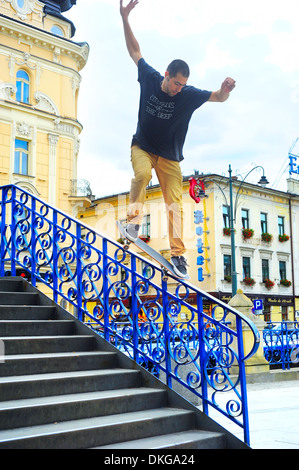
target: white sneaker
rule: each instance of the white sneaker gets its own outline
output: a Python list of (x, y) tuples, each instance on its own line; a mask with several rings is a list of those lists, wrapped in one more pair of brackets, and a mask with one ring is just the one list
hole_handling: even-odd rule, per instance
[(174, 256), (173, 258), (172, 256), (170, 261), (174, 269), (174, 271), (178, 276), (183, 278), (187, 276), (188, 275), (187, 270), (187, 265), (188, 267), (187, 260), (183, 257), (185, 256)]
[(132, 224), (128, 223), (125, 229), (125, 235), (130, 241), (135, 242), (136, 242), (138, 238), (139, 228), (140, 230), (140, 225), (134, 224)]

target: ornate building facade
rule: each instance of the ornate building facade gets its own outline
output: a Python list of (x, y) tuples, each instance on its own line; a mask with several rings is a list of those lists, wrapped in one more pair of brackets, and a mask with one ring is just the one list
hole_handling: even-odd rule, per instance
[(0, 185), (13, 183), (31, 192), (66, 212), (73, 213), (77, 194), (72, 191), (72, 182), (77, 182), (77, 162), (82, 124), (78, 121), (77, 110), (78, 95), (81, 81), (80, 72), (87, 62), (89, 53), (88, 43), (77, 43), (72, 40), (75, 33), (75, 26), (62, 14), (76, 4), (76, 0), (1, 0), (0, 5), (0, 152)]

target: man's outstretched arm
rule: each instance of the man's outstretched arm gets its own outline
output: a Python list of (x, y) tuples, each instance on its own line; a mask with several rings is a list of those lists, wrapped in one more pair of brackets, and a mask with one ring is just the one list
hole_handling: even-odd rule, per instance
[(223, 102), (227, 100), (231, 91), (235, 88), (235, 83), (237, 82), (231, 78), (226, 78), (222, 84), (220, 89), (217, 91), (212, 93), (210, 97), (209, 101), (216, 102)]
[(125, 8), (123, 5), (123, 0), (120, 0), (120, 12), (123, 22), (124, 31), (127, 48), (129, 53), (131, 57), (135, 63), (137, 65), (140, 58), (142, 58), (142, 53), (141, 55), (139, 44), (134, 35), (130, 26), (128, 18), (131, 11), (138, 4), (138, 0), (131, 0)]

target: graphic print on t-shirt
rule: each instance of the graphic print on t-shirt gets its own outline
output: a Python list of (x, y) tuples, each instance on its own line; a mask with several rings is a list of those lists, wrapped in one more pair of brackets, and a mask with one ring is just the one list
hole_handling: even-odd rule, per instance
[(148, 101), (147, 100), (146, 112), (161, 119), (170, 119), (173, 115), (175, 104), (174, 102), (166, 102), (160, 101), (153, 93)]

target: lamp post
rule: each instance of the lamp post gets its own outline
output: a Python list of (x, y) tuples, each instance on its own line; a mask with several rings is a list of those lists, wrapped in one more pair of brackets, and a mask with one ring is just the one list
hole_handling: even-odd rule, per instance
[[(232, 285), (232, 297), (236, 296), (237, 290), (237, 276), (236, 267), (235, 244), (235, 234), (234, 223), (235, 219), (236, 211), (234, 213), (233, 202), (233, 196), (232, 173), (231, 166), (229, 163), (229, 184), (230, 204), (229, 219), (230, 225), (231, 247), (231, 265), (232, 273), (231, 271)], [(256, 166), (251, 169), (243, 179), (238, 189), (235, 200), (236, 208), (237, 206), (237, 200), (240, 193), (240, 190), (245, 180), (252, 171), (258, 169), (256, 168), (261, 168), (263, 171), (263, 175), (258, 183), (259, 184), (264, 187), (269, 183), (266, 178), (264, 172), (264, 168), (260, 166)]]

